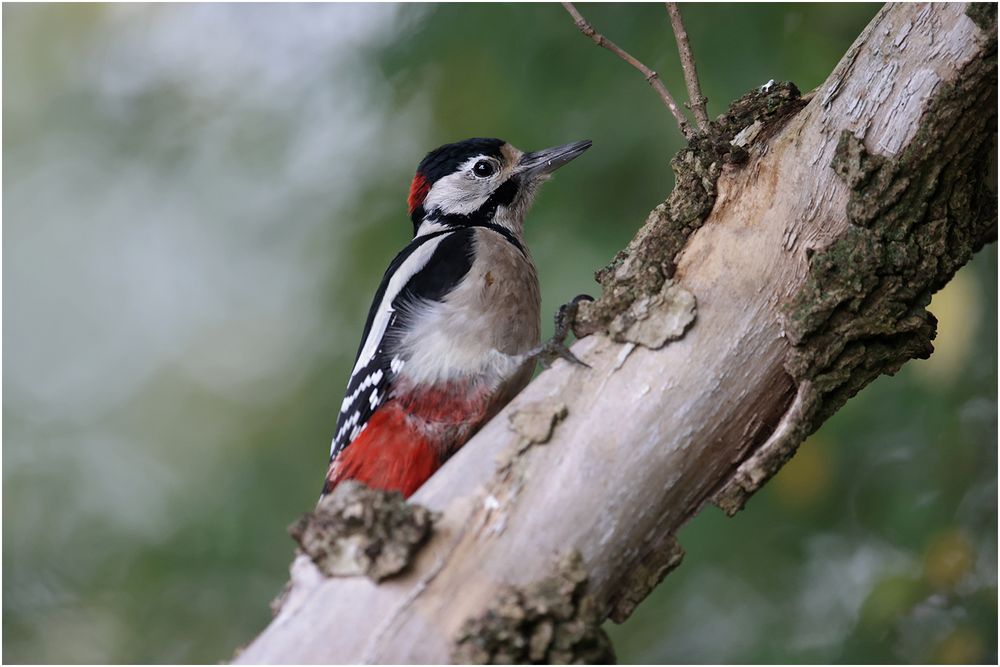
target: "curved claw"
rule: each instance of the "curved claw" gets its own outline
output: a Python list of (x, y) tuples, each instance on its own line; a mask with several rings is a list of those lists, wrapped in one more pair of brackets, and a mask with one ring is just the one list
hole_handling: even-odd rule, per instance
[(575, 356), (565, 344), (566, 339), (580, 302), (587, 300), (593, 301), (593, 297), (582, 293), (568, 303), (561, 305), (556, 314), (554, 320), (555, 328), (553, 337), (539, 349), (538, 356), (540, 362), (547, 369), (556, 358), (561, 358), (571, 363), (590, 368), (590, 366)]
[(545, 368), (549, 368), (557, 358), (561, 358), (571, 363), (589, 368), (591, 367), (574, 355), (570, 349), (563, 344), (555, 341), (549, 341), (540, 348), (537, 357), (539, 362)]
[[(555, 343), (553, 341), (545, 346), (552, 355), (550, 362), (556, 357), (561, 358), (571, 363), (588, 368), (592, 368), (588, 364), (576, 357), (569, 348), (562, 343)], [(543, 362), (543, 365), (548, 366), (548, 364)], [(551, 349), (549, 346), (551, 343)]]
[(584, 301), (594, 301), (593, 297), (586, 294), (580, 294), (573, 298), (571, 301), (560, 306), (555, 316), (554, 322), (555, 326), (555, 332), (553, 338), (560, 341), (564, 341), (568, 334), (577, 312), (580, 303)]

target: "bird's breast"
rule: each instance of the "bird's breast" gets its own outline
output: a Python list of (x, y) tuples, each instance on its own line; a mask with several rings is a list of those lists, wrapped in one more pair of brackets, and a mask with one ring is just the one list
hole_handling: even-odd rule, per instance
[(524, 366), (524, 361), (513, 359), (537, 346), (540, 334), (540, 295), (537, 273), (529, 257), (498, 233), (487, 229), (477, 229), (473, 248), (474, 256), (467, 275), (440, 301), (416, 304), (409, 315), (413, 324), (398, 344), (398, 351), (406, 361), (403, 372), (411, 384), (437, 384), (477, 377), (494, 386), (504, 383)]

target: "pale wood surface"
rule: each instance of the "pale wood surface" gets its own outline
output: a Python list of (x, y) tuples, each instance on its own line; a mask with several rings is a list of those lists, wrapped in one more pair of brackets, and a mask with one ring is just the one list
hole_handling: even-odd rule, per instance
[[(844, 230), (847, 188), (829, 167), (841, 130), (855, 130), (872, 152), (894, 156), (912, 139), (929, 98), (978, 52), (977, 29), (960, 4), (887, 6), (872, 22), (804, 109), (765, 145), (752, 145), (750, 162), (738, 168), (727, 167), (718, 184), (719, 196), (708, 222), (692, 236), (680, 258), (676, 279), (697, 298), (697, 321), (684, 337), (656, 351), (616, 343), (597, 335), (578, 341), (572, 351), (592, 366), (591, 371), (559, 362), (542, 374), (412, 498), (444, 515), (408, 576), (376, 585), (364, 579), (324, 579), (304, 556), (293, 563), (294, 586), (279, 616), (236, 660), (245, 663), (447, 662), (455, 633), (466, 618), (482, 612), (501, 585), (533, 582), (547, 574), (557, 555), (578, 549), (590, 573), (589, 587), (598, 600), (608, 601), (638, 560), (677, 531), (735, 471), (750, 446), (775, 429), (795, 392), (782, 366), (788, 344), (782, 335), (781, 304), (803, 282), (807, 248), (820, 248)], [(550, 441), (511, 457), (521, 438), (508, 424), (511, 412), (549, 400), (564, 404), (569, 413), (555, 428)], [(501, 458), (514, 463), (498, 471)]]

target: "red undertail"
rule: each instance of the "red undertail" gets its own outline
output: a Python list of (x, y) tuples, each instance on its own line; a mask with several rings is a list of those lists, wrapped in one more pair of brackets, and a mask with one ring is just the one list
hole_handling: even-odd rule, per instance
[(406, 497), (412, 495), (444, 462), (450, 455), (464, 444), (490, 415), (490, 403), (486, 392), (446, 386), (390, 399), (373, 414), (364, 430), (330, 464), (323, 492), (328, 494), (340, 481), (354, 479), (374, 488), (399, 491)]

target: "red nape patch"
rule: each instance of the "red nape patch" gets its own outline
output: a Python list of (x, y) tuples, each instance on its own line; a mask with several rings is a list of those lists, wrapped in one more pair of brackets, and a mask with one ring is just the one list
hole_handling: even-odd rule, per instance
[(409, 214), (412, 215), (415, 209), (423, 204), (425, 198), (430, 188), (430, 185), (422, 174), (418, 172), (415, 176), (411, 184), (408, 199), (408, 204)]
[(389, 401), (373, 414), (364, 430), (335, 459), (328, 470), (324, 493), (329, 493), (341, 480), (354, 479), (374, 488), (399, 491), (406, 497), (412, 495), (442, 464), (435, 444), (408, 423), (406, 414), (395, 401)]

